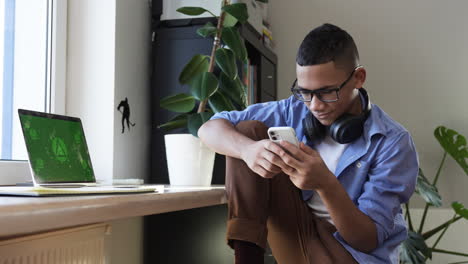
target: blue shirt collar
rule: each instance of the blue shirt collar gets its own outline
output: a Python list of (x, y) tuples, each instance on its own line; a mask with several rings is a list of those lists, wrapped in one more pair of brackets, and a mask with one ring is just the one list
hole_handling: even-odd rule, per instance
[(386, 135), (386, 128), (382, 121), (380, 117), (382, 113), (380, 109), (376, 105), (372, 105), (370, 113), (367, 119), (364, 124), (363, 135), (350, 144), (346, 149), (341, 157), (335, 172), (335, 176), (339, 177), (342, 172), (350, 165), (359, 159), (367, 153), (371, 142), (371, 138), (375, 135), (380, 134), (384, 136)]

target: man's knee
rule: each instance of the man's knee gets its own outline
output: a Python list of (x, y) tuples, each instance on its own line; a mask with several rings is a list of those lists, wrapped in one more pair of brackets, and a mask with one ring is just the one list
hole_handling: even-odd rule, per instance
[(250, 138), (255, 140), (259, 140), (268, 138), (267, 132), (268, 128), (263, 122), (255, 120), (245, 120), (247, 121), (242, 121), (238, 123), (235, 127), (236, 127), (237, 131)]

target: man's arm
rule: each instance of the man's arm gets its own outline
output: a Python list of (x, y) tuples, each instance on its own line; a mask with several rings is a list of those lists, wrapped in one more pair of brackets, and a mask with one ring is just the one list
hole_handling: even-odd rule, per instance
[(284, 165), (280, 157), (276, 155), (281, 149), (279, 146), (267, 139), (265, 140), (256, 141), (249, 138), (238, 132), (234, 126), (228, 121), (224, 119), (215, 119), (207, 122), (201, 126), (198, 132), (198, 135), (202, 141), (204, 143), (211, 149), (218, 153), (244, 160), (249, 168), (259, 175), (265, 178), (270, 178), (282, 171), (276, 164), (280, 164)]
[(292, 155), (283, 150), (278, 153), (287, 166), (284, 167), (279, 165), (286, 174), (290, 176), (291, 181), (299, 188), (305, 190), (316, 190), (327, 208), (334, 223), (338, 231), (345, 241), (354, 248), (363, 252), (372, 252), (377, 246), (378, 242), (376, 226), (370, 217), (359, 210), (349, 197), (345, 189), (333, 174), (327, 167), (320, 156), (319, 153), (302, 143), (300, 144), (300, 148), (295, 148), (295, 146), (287, 142), (282, 142), (280, 145)]
[(326, 206), (335, 225), (338, 231), (345, 241), (354, 248), (360, 251), (368, 253), (372, 251), (376, 248), (378, 243), (376, 226), (375, 225), (371, 218), (359, 210), (349, 197), (343, 186), (339, 182), (333, 174), (330, 182), (322, 188), (316, 190), (319, 195)]
[(198, 131), (198, 135), (201, 140), (211, 149), (218, 153), (236, 158), (241, 159), (241, 155), (242, 149), (246, 146), (251, 144), (255, 142), (255, 141), (249, 138), (238, 132), (232, 124), (228, 120), (224, 119), (215, 119), (207, 122), (202, 125)]

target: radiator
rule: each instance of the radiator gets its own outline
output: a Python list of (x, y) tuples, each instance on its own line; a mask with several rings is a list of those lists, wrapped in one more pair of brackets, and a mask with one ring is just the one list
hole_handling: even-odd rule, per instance
[(106, 264), (110, 263), (106, 242), (106, 235), (110, 234), (110, 224), (97, 224), (55, 231), (40, 234), (24, 236), (0, 241), (0, 264)]

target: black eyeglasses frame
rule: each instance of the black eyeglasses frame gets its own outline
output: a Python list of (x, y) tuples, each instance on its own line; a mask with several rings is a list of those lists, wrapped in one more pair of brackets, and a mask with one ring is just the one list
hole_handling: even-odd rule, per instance
[[(295, 88), (297, 81), (297, 77), (295, 80), (292, 85), (290, 89), (295, 98), (303, 102), (311, 102), (314, 96), (317, 95), (317, 98), (321, 101), (326, 103), (331, 102), (335, 102), (339, 100), (339, 91), (349, 82), (356, 71), (358, 69), (364, 67), (360, 65), (354, 68), (354, 69), (348, 77), (342, 84), (335, 88), (323, 88), (314, 90), (310, 90), (301, 88)], [(333, 93), (331, 92), (336, 92), (336, 99), (330, 100), (325, 100), (321, 98), (321, 94), (322, 92)], [(296, 94), (296, 92), (303, 92), (311, 94), (310, 100), (305, 100), (301, 97)]]

